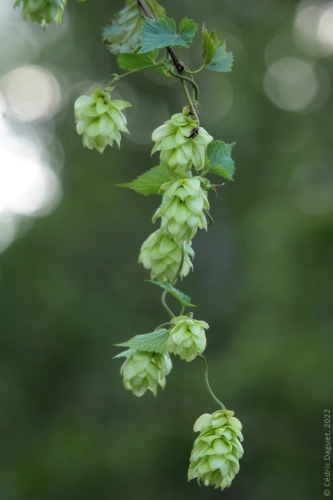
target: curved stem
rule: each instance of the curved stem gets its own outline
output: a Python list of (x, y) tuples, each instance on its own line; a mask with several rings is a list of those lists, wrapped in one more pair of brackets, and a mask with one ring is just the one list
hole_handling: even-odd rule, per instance
[(152, 64), (152, 65), (142, 68), (135, 69), (128, 72), (124, 73), (120, 75), (116, 75), (106, 86), (107, 87), (111, 85), (115, 82), (134, 73), (145, 70), (146, 69), (151, 69), (151, 68), (160, 66), (163, 64)]
[(171, 284), (174, 285), (176, 284), (177, 280), (181, 273), (183, 266), (185, 258), (185, 242), (183, 242), (181, 246), (181, 260), (180, 265), (178, 269), (177, 273)]
[(161, 328), (162, 327), (167, 326), (165, 325), (170, 325), (171, 322), (166, 322), (162, 324), (157, 326), (154, 330), (155, 331)]
[(185, 72), (191, 74), (191, 75), (196, 74), (197, 74), (202, 71), (205, 67), (204, 63), (200, 68), (194, 71), (190, 71), (186, 66), (185, 71)]
[(208, 220), (207, 219), (207, 224), (209, 225), (213, 224), (213, 219), (208, 210), (206, 209), (204, 209), (204, 211), (205, 215)]
[(175, 316), (167, 305), (166, 302), (166, 300), (167, 290), (165, 290), (162, 295), (161, 300), (163, 306), (166, 310), (171, 318), (172, 320)]
[(211, 388), (209, 383), (208, 376), (208, 365), (206, 359), (203, 355), (199, 354), (198, 353), (198, 357), (199, 357), (203, 360), (205, 367), (205, 379), (208, 390), (214, 401), (220, 406), (222, 410), (225, 410), (226, 409), (222, 402), (216, 397)]
[[(192, 85), (193, 88), (195, 93), (195, 97), (194, 98), (195, 102), (197, 102), (199, 98), (199, 90), (198, 86), (193, 79), (189, 78), (184, 75), (177, 74), (171, 71), (168, 72), (174, 77), (182, 80), (182, 82), (187, 82)], [(194, 108), (193, 104), (192, 102), (192, 105)]]

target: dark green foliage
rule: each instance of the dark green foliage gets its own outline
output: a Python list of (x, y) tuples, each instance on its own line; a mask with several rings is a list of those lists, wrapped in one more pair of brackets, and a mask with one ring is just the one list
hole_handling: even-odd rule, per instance
[[(108, 25), (103, 30), (102, 35), (103, 41), (108, 49), (111, 53), (117, 55), (120, 53), (132, 53), (136, 51), (140, 44), (140, 33), (141, 27), (144, 21), (139, 11), (137, 1), (135, 0), (128, 0), (126, 7), (114, 15), (114, 19), (110, 21)], [(164, 9), (154, 0), (147, 0), (148, 7), (157, 19), (163, 19), (165, 15)]]
[(222, 140), (217, 140), (210, 143), (207, 149), (207, 155), (205, 172), (211, 174), (215, 174), (219, 176), (232, 181), (235, 169), (234, 162), (231, 157), (231, 153), (233, 146), (234, 148), (235, 143), (229, 144), (225, 144)]
[(159, 21), (147, 21), (143, 24), (141, 32), (141, 44), (142, 46), (139, 53), (144, 53), (152, 50), (156, 48), (161, 48), (169, 46), (180, 46), (188, 48), (191, 44), (194, 36), (199, 26), (191, 19), (184, 18), (180, 23), (179, 28), (179, 33), (177, 33), (175, 20), (173, 19), (166, 17)]
[(204, 57), (204, 63), (206, 68), (218, 72), (229, 72), (232, 70), (233, 60), (233, 52), (226, 52), (226, 44), (224, 40), (219, 41), (214, 31), (209, 34), (204, 25), (202, 36), (203, 41)]
[[(128, 347), (132, 350), (136, 350), (152, 352), (166, 353), (166, 345), (169, 335), (169, 330), (164, 329), (160, 329), (148, 334), (137, 335), (128, 341), (124, 342), (125, 343), (116, 344), (117, 346)], [(115, 357), (119, 357), (127, 352), (116, 355)]]
[(129, 183), (116, 184), (118, 187), (122, 187), (131, 189), (135, 191), (140, 194), (146, 195), (155, 194), (164, 194), (160, 192), (161, 185), (171, 180), (170, 176), (164, 167), (160, 166), (157, 166), (148, 171), (141, 175), (135, 180)]

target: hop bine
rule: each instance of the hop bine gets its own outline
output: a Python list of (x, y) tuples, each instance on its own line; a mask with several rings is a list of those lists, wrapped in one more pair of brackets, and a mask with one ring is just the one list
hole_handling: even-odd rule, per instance
[(198, 418), (194, 426), (194, 431), (200, 433), (194, 444), (190, 458), (190, 465), (188, 473), (188, 480), (196, 478), (200, 484), (201, 480), (206, 487), (210, 485), (223, 489), (230, 486), (232, 481), (239, 470), (239, 460), (242, 456), (244, 452), (241, 443), (243, 437), (241, 432), (242, 426), (239, 420), (233, 416), (234, 412), (227, 410), (220, 410), (210, 414), (205, 414)]
[(209, 325), (203, 321), (193, 320), (192, 318), (185, 316), (180, 316), (172, 319), (171, 323), (174, 325), (171, 331), (167, 344), (168, 351), (176, 355), (179, 355), (182, 360), (186, 360), (188, 362), (192, 361), (196, 356), (204, 351), (206, 346), (206, 338), (204, 329), (208, 329)]
[(120, 100), (110, 100), (110, 93), (113, 88), (108, 88), (103, 91), (96, 87), (89, 97), (85, 95), (78, 98), (75, 103), (75, 114), (78, 134), (83, 135), (83, 145), (91, 149), (96, 149), (102, 154), (107, 145), (113, 146), (114, 139), (120, 147), (121, 132), (129, 133), (126, 127), (126, 119), (121, 110), (131, 105), (130, 103)]
[(120, 372), (123, 377), (124, 385), (125, 389), (132, 390), (133, 394), (140, 397), (149, 389), (156, 397), (158, 385), (164, 388), (166, 383), (166, 377), (170, 372), (172, 368), (172, 363), (169, 354), (164, 354), (152, 352), (134, 351), (130, 350), (126, 360), (121, 367)]
[(67, 4), (67, 0), (17, 0), (14, 4), (14, 8), (20, 6), (21, 11), (23, 19), (27, 19), (29, 21), (33, 24), (36, 23), (40, 24), (44, 27), (52, 22), (54, 20), (59, 26), (62, 22), (63, 14), (65, 8)]
[(191, 247), (191, 243), (184, 245), (184, 258), (182, 255), (182, 247), (174, 241), (166, 230), (159, 229), (150, 235), (141, 247), (139, 258), (139, 263), (142, 263), (145, 268), (151, 270), (151, 279), (156, 278), (161, 281), (168, 281), (173, 282), (179, 271), (182, 261), (183, 261), (182, 267), (180, 271), (180, 277), (186, 277), (193, 266), (191, 261), (194, 257), (194, 252)]
[(200, 170), (204, 167), (205, 161), (205, 151), (208, 145), (214, 138), (208, 134), (204, 128), (198, 126), (198, 122), (185, 113), (179, 113), (174, 115), (167, 121), (153, 132), (152, 139), (156, 144), (152, 150), (152, 154), (157, 151), (161, 151), (160, 156), (161, 165), (168, 167), (173, 170), (179, 167), (186, 171), (190, 169), (193, 163), (196, 170)]
[(184, 242), (189, 243), (196, 233), (198, 228), (203, 229), (207, 229), (207, 222), (204, 210), (208, 211), (210, 208), (206, 193), (201, 186), (201, 177), (193, 177), (191, 178), (183, 178), (163, 184), (160, 189), (165, 190), (162, 200), (162, 203), (155, 213), (152, 219), (154, 223), (158, 217), (162, 217), (161, 228), (167, 230), (176, 243), (180, 244)]

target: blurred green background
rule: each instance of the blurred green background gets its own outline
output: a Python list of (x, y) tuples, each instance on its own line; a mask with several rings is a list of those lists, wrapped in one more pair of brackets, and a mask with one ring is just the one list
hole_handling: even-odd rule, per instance
[[(154, 229), (150, 219), (160, 201), (157, 196), (145, 198), (114, 185), (129, 181), (158, 162), (157, 155), (150, 159), (151, 131), (185, 106), (180, 84), (147, 72), (119, 82), (113, 96), (131, 101), (133, 107), (126, 110), (131, 136), (122, 138), (121, 149), (107, 148), (103, 155), (84, 149), (73, 122), (73, 100), (108, 81), (117, 63), (101, 44), (100, 30), (123, 5), (122, 1), (69, 2), (61, 28), (50, 26), (45, 32), (24, 22), (8, 0), (0, 0), (0, 43), (1, 171), (0, 199), (1, 383), (1, 445), (0, 500), (144, 500), (151, 499), (310, 500), (323, 497), (324, 411), (332, 401), (333, 117), (333, 2), (296, 2), (284, 0), (250, 0), (162, 1), (169, 15), (179, 22), (185, 15), (215, 31), (235, 54), (234, 72), (222, 75), (207, 71), (199, 75), (201, 123), (215, 138), (237, 143), (233, 152), (237, 167), (235, 179), (209, 195), (215, 224), (195, 237), (194, 271), (180, 286), (197, 303), (196, 318), (209, 322), (207, 356), (213, 390), (244, 424), (245, 450), (240, 472), (229, 489), (223, 492), (187, 482), (188, 461), (194, 438), (193, 423), (203, 413), (217, 410), (205, 387), (201, 360), (185, 363), (174, 358), (174, 368), (156, 399), (148, 392), (141, 399), (124, 390), (119, 373), (121, 360), (111, 360), (119, 351), (114, 345), (136, 334), (149, 332), (166, 319), (157, 288), (144, 281), (150, 276), (137, 262), (141, 244)], [(200, 34), (183, 58), (193, 70), (201, 64)]]

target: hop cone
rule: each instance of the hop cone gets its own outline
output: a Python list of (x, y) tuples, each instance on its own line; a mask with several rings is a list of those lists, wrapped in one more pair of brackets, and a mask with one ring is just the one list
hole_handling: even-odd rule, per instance
[(198, 124), (196, 120), (183, 113), (179, 113), (174, 115), (167, 121), (153, 132), (151, 139), (157, 143), (152, 150), (152, 154), (157, 151), (161, 151), (160, 156), (161, 164), (172, 169), (180, 167), (186, 171), (190, 169), (192, 165), (198, 170), (203, 169), (205, 162), (205, 151), (208, 145), (214, 138), (208, 134), (204, 128), (200, 127), (197, 133), (193, 132), (197, 129)]
[(85, 95), (78, 98), (75, 103), (75, 113), (78, 134), (83, 134), (83, 145), (91, 149), (96, 148), (101, 154), (108, 144), (112, 146), (114, 139), (120, 147), (120, 131), (129, 133), (126, 127), (126, 119), (121, 110), (131, 105), (127, 102), (119, 100), (110, 100), (110, 87), (104, 91), (97, 88), (88, 96)]
[(162, 217), (161, 228), (167, 230), (176, 243), (181, 244), (183, 241), (189, 243), (196, 233), (198, 228), (203, 228), (207, 229), (207, 221), (204, 213), (204, 209), (209, 210), (209, 203), (206, 194), (201, 187), (200, 177), (193, 177), (191, 178), (182, 178), (174, 182), (165, 183), (162, 187), (165, 191), (161, 205), (155, 213), (153, 217), (153, 223), (158, 217)]
[(27, 19), (32, 23), (38, 23), (45, 26), (55, 20), (58, 26), (62, 23), (62, 20), (64, 9), (67, 3), (67, 0), (17, 0), (14, 4), (14, 9), (19, 5), (21, 10), (23, 19)]
[(151, 390), (156, 397), (158, 384), (164, 389), (166, 381), (165, 376), (169, 374), (172, 367), (172, 363), (169, 354), (164, 354), (151, 352), (135, 351), (131, 351), (122, 366), (120, 372), (123, 377), (124, 385), (125, 389), (132, 390), (133, 394), (139, 397), (143, 395), (147, 389)]
[(221, 410), (210, 414), (204, 414), (197, 420), (194, 426), (194, 432), (201, 431), (194, 444), (190, 459), (190, 465), (188, 473), (188, 480), (196, 478), (206, 486), (210, 485), (216, 488), (221, 487), (221, 490), (230, 486), (233, 479), (239, 470), (239, 460), (242, 456), (244, 452), (240, 442), (244, 440), (241, 432), (242, 426), (239, 420), (233, 416), (233, 412), (228, 410)]
[(206, 338), (204, 329), (208, 329), (209, 325), (203, 321), (194, 320), (186, 316), (180, 316), (172, 319), (173, 328), (172, 329), (167, 344), (167, 350), (172, 353), (180, 356), (180, 358), (188, 362), (193, 360), (197, 354), (201, 354), (204, 350), (206, 346)]
[[(139, 257), (139, 263), (142, 263), (146, 269), (151, 269), (151, 279), (156, 278), (161, 281), (173, 281), (179, 270), (182, 259), (182, 252), (181, 248), (170, 236), (166, 230), (159, 229), (150, 235), (142, 245)], [(190, 257), (194, 258), (194, 252), (190, 245), (185, 245), (185, 254), (180, 276), (183, 277), (187, 276), (190, 270), (193, 266)]]

